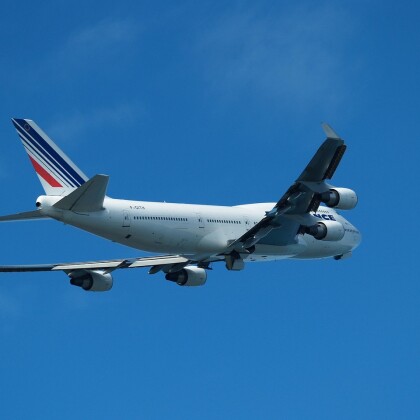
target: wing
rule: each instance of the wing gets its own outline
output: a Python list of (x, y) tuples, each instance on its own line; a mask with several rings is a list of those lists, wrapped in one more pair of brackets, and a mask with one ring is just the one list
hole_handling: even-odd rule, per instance
[(175, 268), (178, 270), (189, 264), (190, 260), (180, 255), (165, 255), (161, 256), (123, 259), (94, 261), (86, 262), (59, 263), (51, 264), (27, 265), (0, 266), (0, 272), (25, 272), (48, 271), (63, 271), (68, 273), (78, 270), (102, 270), (108, 273), (117, 269), (128, 268), (151, 267), (150, 274), (160, 271), (171, 272)]
[(330, 126), (324, 123), (322, 126), (327, 138), (319, 148), (302, 173), (271, 210), (267, 212), (265, 217), (242, 236), (229, 246), (227, 253), (235, 250), (239, 252), (250, 248), (258, 243), (284, 245), (294, 243), (297, 234), (301, 226), (307, 219), (309, 212), (317, 210), (322, 200), (322, 194), (328, 192), (331, 186), (326, 183), (326, 179), (331, 179), (341, 160), (346, 149), (344, 142), (333, 130)]

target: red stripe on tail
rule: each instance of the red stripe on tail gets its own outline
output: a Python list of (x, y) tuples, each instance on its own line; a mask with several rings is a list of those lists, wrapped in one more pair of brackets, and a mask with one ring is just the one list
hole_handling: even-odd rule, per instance
[(55, 187), (62, 187), (62, 185), (54, 178), (42, 167), (30, 156), (29, 157), (34, 168), (38, 175), (40, 175), (50, 186)]

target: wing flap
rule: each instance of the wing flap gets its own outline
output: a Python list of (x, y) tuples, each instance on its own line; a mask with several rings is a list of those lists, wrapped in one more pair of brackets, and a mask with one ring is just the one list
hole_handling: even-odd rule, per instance
[(189, 261), (187, 258), (180, 256), (163, 256), (165, 257), (153, 258), (143, 258), (136, 261), (131, 264), (128, 268), (146, 267), (157, 266), (167, 265), (180, 264), (186, 263)]
[(58, 271), (63, 271), (81, 269), (108, 269), (123, 268), (121, 267), (125, 262), (125, 260), (120, 260), (118, 261), (91, 262), (83, 263), (77, 263), (59, 264), (54, 266), (51, 270)]
[(343, 144), (337, 148), (335, 153), (324, 175), (323, 180), (326, 179), (331, 179), (333, 176), (346, 150), (347, 146)]

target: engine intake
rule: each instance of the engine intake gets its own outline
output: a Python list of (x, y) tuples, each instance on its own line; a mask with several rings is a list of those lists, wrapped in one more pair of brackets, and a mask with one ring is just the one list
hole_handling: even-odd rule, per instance
[(345, 232), (344, 227), (340, 222), (334, 221), (323, 221), (325, 222), (320, 222), (312, 226), (306, 227), (305, 232), (313, 237), (318, 240), (329, 241), (337, 241), (341, 240), (344, 236)]
[(113, 279), (110, 273), (105, 274), (101, 271), (89, 270), (77, 270), (69, 274), (70, 284), (81, 288), (86, 291), (108, 291), (112, 288), (113, 284)]
[(350, 210), (354, 208), (357, 204), (358, 200), (357, 194), (353, 190), (345, 188), (335, 188), (321, 194), (321, 201), (325, 203), (328, 207), (335, 208), (343, 210)]
[(176, 272), (166, 274), (165, 279), (171, 281), (176, 282), (180, 286), (201, 286), (205, 284), (207, 279), (207, 273), (205, 269), (197, 267), (188, 267)]

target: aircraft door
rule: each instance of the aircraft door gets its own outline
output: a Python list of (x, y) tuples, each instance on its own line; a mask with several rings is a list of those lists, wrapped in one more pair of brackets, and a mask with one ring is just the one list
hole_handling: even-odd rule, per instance
[(196, 213), (198, 223), (198, 227), (201, 229), (204, 229), (205, 225), (204, 227), (204, 220), (201, 214), (200, 213)]
[(131, 216), (129, 211), (127, 210), (123, 210), (123, 222), (122, 226), (125, 227), (130, 227), (131, 223)]
[(251, 227), (250, 221), (248, 216), (244, 216), (243, 218), (245, 227), (246, 229), (247, 232)]

